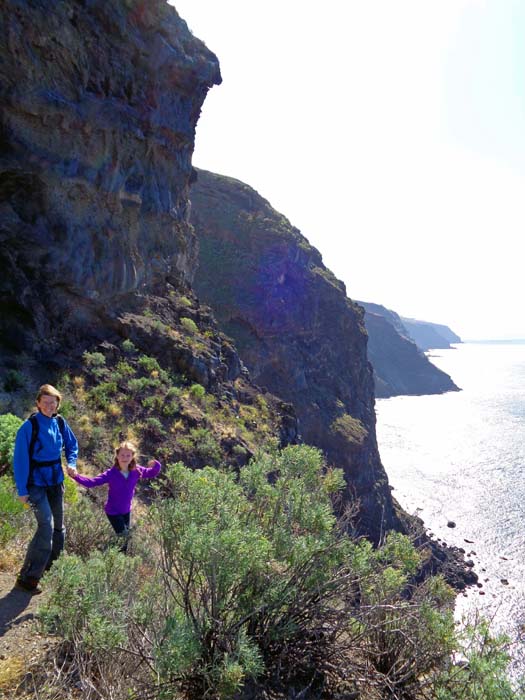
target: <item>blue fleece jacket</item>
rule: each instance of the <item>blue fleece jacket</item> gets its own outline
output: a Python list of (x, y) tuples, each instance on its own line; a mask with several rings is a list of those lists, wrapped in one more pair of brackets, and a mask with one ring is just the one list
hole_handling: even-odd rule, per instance
[[(64, 441), (62, 438), (57, 419), (44, 416), (40, 411), (36, 415), (39, 427), (38, 434), (34, 448), (33, 459), (40, 461), (49, 461), (53, 460), (57, 463), (53, 466), (34, 468), (32, 472), (32, 483), (39, 486), (47, 486), (60, 483), (64, 480), (64, 476), (61, 465), (61, 454), (64, 449), (68, 465), (76, 466), (78, 451), (78, 442), (73, 432), (65, 420)], [(14, 453), (14, 475), (18, 496), (28, 495), (29, 464), (29, 449), (32, 433), (32, 427), (29, 418), (21, 426), (16, 434)]]

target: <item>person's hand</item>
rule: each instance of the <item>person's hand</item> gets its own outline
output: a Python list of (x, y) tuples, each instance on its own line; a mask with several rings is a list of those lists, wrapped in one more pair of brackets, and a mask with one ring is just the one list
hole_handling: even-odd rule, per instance
[(156, 464), (156, 460), (153, 460), (153, 459), (148, 462), (147, 466), (150, 468), (154, 467)]
[(72, 477), (76, 475), (77, 473), (77, 471), (75, 467), (68, 465), (67, 465), (66, 469), (69, 476)]
[(19, 501), (24, 504), (27, 504), (28, 506), (28, 495), (23, 495), (25, 496), (18, 496)]

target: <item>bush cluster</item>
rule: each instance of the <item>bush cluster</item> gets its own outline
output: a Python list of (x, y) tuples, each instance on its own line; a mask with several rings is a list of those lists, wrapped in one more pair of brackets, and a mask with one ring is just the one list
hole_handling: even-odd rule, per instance
[[(349, 537), (334, 518), (332, 500), (344, 484), (341, 472), (324, 468), (319, 452), (305, 445), (258, 455), (237, 475), (208, 467), (193, 472), (180, 463), (169, 466), (162, 489), (143, 520), (143, 554), (128, 558), (113, 549), (64, 556), (46, 578), (47, 597), (40, 616), (46, 629), (64, 638), (74, 674), (90, 697), (224, 700), (247, 697), (286, 697), (293, 687), (296, 698), (351, 697), (358, 699), (517, 700), (505, 673), (507, 658), (504, 640), (492, 638), (486, 626), (478, 625), (459, 634), (452, 616), (453, 593), (440, 577), (414, 583), (421, 557), (406, 537), (392, 532), (379, 549)], [(456, 654), (462, 653), (464, 664), (454, 664)]]

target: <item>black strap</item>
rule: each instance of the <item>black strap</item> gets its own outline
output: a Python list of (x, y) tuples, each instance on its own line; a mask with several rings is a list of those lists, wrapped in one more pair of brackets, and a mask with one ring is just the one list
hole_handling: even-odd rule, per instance
[(31, 438), (28, 451), (29, 456), (30, 468), (33, 461), (33, 455), (39, 429), (37, 418), (35, 412), (28, 418), (31, 424), (32, 430)]
[(32, 460), (31, 462), (32, 468), (36, 468), (53, 466), (59, 464), (61, 464), (61, 460), (59, 457), (58, 459), (45, 461)]

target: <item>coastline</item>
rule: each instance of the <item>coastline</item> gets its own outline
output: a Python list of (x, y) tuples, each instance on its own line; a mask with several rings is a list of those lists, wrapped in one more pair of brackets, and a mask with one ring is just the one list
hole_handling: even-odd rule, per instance
[(406, 511), (421, 519), (428, 533), (443, 549), (456, 548), (471, 563), (479, 581), (458, 592), (455, 615), (459, 620), (480, 614), (490, 621), (493, 629), (509, 636), (512, 642), (513, 674), (525, 672), (525, 541), (520, 528), (525, 512), (525, 485), (522, 478), (525, 461), (525, 444), (522, 438), (525, 421), (525, 340), (503, 341), (463, 343), (450, 350), (433, 351), (433, 361), (450, 374), (463, 391), (438, 396), (402, 397), (378, 400), (376, 406), (379, 449), (396, 499)]

